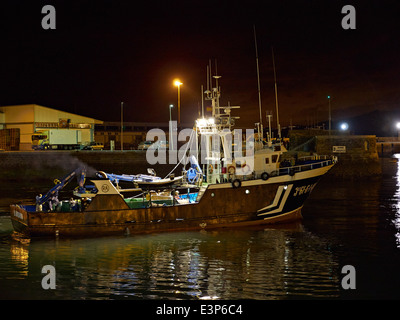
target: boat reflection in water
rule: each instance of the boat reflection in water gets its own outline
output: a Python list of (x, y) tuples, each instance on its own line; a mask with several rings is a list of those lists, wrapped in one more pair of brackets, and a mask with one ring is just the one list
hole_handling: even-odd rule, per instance
[[(130, 237), (43, 241), (39, 240), (26, 243), (13, 242), (12, 248), (13, 264), (18, 263), (20, 272), (9, 287), (4, 288), (10, 297), (34, 299), (38, 298), (65, 299), (122, 299), (126, 298), (151, 299), (278, 299), (295, 297), (338, 297), (340, 282), (336, 273), (338, 269), (337, 263), (324, 240), (304, 230), (302, 224), (298, 223), (267, 229), (260, 228), (191, 232), (165, 233)], [(40, 285), (43, 275), (40, 271), (44, 265), (53, 265), (56, 270), (56, 290), (43, 290)]]

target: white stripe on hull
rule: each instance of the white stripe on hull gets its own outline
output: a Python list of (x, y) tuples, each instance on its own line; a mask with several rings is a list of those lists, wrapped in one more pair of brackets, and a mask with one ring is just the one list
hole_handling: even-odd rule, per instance
[(257, 211), (258, 212), (271, 208), (278, 205), (279, 200), (281, 197), (283, 191), (285, 192), (282, 200), (280, 203), (278, 208), (274, 210), (263, 213), (258, 214), (258, 216), (267, 215), (272, 214), (278, 212), (282, 212), (283, 209), (287, 199), (293, 186), (293, 184), (286, 186), (281, 186), (278, 188), (278, 192), (277, 192), (272, 205), (268, 206)]

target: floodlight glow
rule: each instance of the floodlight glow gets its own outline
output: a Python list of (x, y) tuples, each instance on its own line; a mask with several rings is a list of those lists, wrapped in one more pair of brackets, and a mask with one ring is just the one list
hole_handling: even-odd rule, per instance
[(183, 84), (179, 79), (175, 79), (177, 80), (174, 80), (174, 85), (178, 87)]
[(348, 129), (349, 127), (350, 126), (346, 123), (342, 123), (340, 126), (340, 129), (344, 131)]

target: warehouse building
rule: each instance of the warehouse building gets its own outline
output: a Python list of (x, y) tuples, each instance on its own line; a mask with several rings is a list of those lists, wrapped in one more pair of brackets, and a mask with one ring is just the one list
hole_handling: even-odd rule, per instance
[[(37, 141), (35, 137), (43, 138), (52, 136), (57, 137), (57, 144), (68, 146), (75, 144), (83, 145), (94, 141), (94, 136), (95, 124), (102, 124), (103, 121), (38, 105), (34, 104), (27, 104), (29, 105), (0, 106), (0, 149), (11, 150), (32, 150), (32, 148)], [(60, 149), (60, 146), (54, 147), (51, 149)]]

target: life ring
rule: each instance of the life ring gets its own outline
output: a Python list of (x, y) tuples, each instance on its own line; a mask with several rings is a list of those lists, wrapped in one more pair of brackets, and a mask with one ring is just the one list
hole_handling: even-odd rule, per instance
[(234, 188), (240, 188), (241, 186), (241, 181), (239, 179), (235, 179), (234, 181), (233, 179), (232, 186)]
[(261, 179), (265, 181), (268, 180), (269, 176), (267, 172), (263, 172), (261, 175)]
[(228, 173), (231, 174), (235, 174), (236, 170), (235, 166), (232, 165), (228, 167)]
[(61, 181), (60, 180), (56, 178), (55, 180), (54, 178), (54, 184), (57, 185), (61, 183)]
[(212, 164), (209, 164), (208, 170), (209, 174), (212, 174), (213, 173), (213, 169), (214, 169)]
[(250, 167), (248, 164), (244, 164), (241, 169), (242, 169), (243, 174), (246, 175), (250, 173), (251, 172), (251, 168)]

